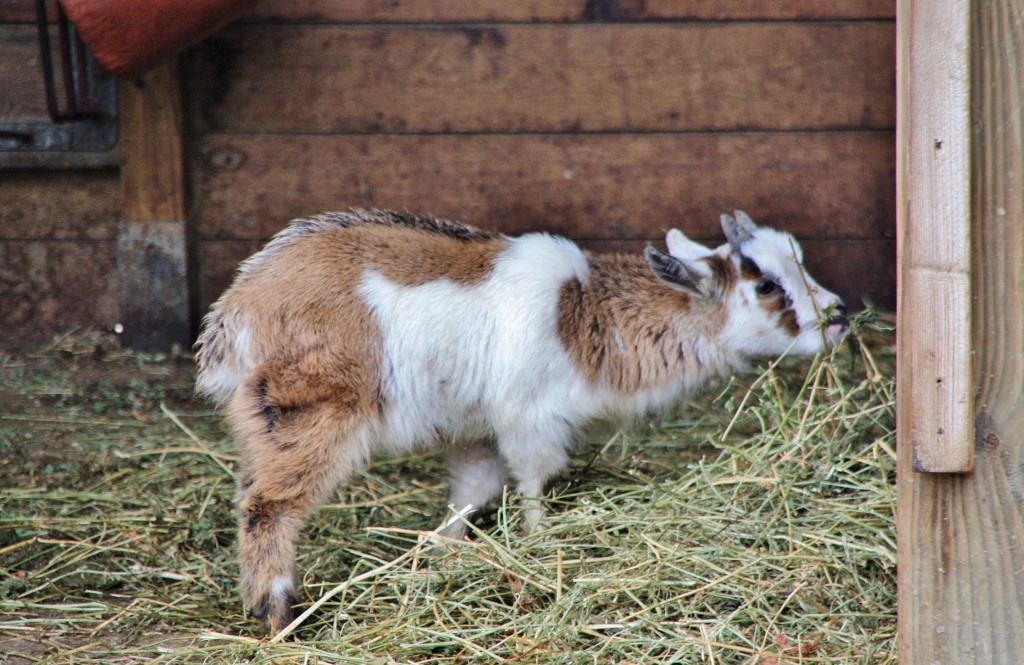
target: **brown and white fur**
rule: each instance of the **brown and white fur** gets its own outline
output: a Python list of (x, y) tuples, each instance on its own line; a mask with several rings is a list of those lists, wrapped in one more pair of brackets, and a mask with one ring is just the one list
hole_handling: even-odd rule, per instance
[[(594, 419), (627, 418), (672, 405), (709, 379), (743, 368), (752, 356), (817, 353), (846, 332), (845, 309), (837, 296), (821, 288), (803, 269), (800, 248), (790, 235), (755, 225), (743, 212), (721, 218), (728, 243), (711, 250), (672, 230), (666, 236), (668, 254), (649, 246), (643, 256), (588, 255), (566, 239), (543, 234), (508, 237), (437, 219), (375, 210), (358, 210), (295, 221), (240, 267), (234, 283), (212, 307), (197, 345), (198, 390), (222, 405), (241, 456), (238, 503), (241, 586), (245, 605), (277, 632), (291, 621), (295, 590), (295, 542), (302, 523), (314, 508), (377, 453), (402, 453), (419, 448), (443, 446), (450, 450), (451, 505), (460, 510), (484, 505), (499, 495), (508, 477), (524, 500), (526, 529), (535, 529), (542, 515), (539, 500), (547, 480), (565, 469), (576, 433)], [(455, 520), (444, 535), (464, 537), (465, 523)]]

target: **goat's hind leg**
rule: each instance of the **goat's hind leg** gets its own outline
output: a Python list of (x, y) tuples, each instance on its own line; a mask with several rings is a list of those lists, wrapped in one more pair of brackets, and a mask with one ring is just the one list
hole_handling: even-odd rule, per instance
[(266, 621), (272, 634), (276, 634), (291, 622), (294, 616), (293, 606), (296, 601), (295, 542), (307, 517), (339, 483), (348, 479), (355, 470), (364, 466), (369, 458), (368, 417), (348, 404), (322, 400), (309, 404), (285, 404), (265, 379), (258, 382), (245, 394), (232, 401), (229, 419), (242, 455), (238, 502), (238, 551), (243, 602), (250, 613)]

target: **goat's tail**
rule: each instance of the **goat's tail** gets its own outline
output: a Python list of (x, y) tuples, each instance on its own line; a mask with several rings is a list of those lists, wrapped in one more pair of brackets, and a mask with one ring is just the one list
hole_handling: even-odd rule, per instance
[(219, 404), (227, 400), (233, 393), (239, 384), (247, 368), (250, 331), (248, 327), (239, 325), (237, 318), (228, 316), (217, 302), (204, 319), (202, 331), (195, 344), (195, 354), (198, 370), (196, 385), (196, 391)]

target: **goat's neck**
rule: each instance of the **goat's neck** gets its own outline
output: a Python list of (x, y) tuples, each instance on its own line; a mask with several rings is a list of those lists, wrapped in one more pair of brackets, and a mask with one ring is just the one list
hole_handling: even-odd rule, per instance
[(711, 376), (728, 372), (737, 362), (719, 343), (718, 337), (725, 324), (726, 311), (721, 302), (701, 298), (668, 288), (652, 274), (642, 259), (622, 256), (591, 256), (591, 274), (585, 282), (570, 282), (563, 286), (560, 306), (559, 333), (575, 363), (590, 380), (622, 394), (636, 394), (677, 385), (684, 390), (692, 389)]

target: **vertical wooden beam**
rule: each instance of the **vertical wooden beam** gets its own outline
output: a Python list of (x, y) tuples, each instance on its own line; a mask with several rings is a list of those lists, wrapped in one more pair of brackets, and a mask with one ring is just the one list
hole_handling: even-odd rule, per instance
[[(900, 663), (925, 665), (1018, 664), (1024, 656), (1024, 260), (1024, 119), (1020, 107), (1024, 94), (1024, 27), (1020, 0), (973, 0), (970, 4), (970, 135), (970, 279), (969, 308), (944, 311), (920, 302), (929, 294), (915, 287), (911, 248), (917, 242), (944, 243), (941, 228), (922, 223), (919, 179), (930, 172), (912, 159), (913, 124), (920, 100), (912, 94), (916, 72), (913, 54), (915, 12), (937, 10), (934, 0), (900, 0), (898, 5), (899, 103), (898, 136), (898, 207), (900, 244), (898, 410), (898, 580)], [(933, 366), (915, 355), (914, 338), (949, 319), (970, 316), (966, 346), (974, 355), (969, 397), (976, 414), (973, 426), (974, 471), (970, 474), (919, 474), (913, 439), (927, 423), (915, 425), (915, 400), (930, 387), (920, 374)], [(956, 29), (941, 22), (931, 24), (933, 37)], [(950, 85), (942, 78), (932, 81), (938, 87)]]
[(904, 224), (910, 231), (902, 236), (903, 306), (912, 311), (916, 324), (904, 331), (909, 357), (904, 367), (914, 373), (910, 399), (912, 443), (915, 469), (932, 472), (969, 472), (973, 462), (973, 406), (971, 385), (970, 322), (970, 141), (969, 0), (932, 0), (911, 3), (899, 35), (908, 43), (904, 97), (908, 104), (902, 139), (911, 179), (903, 202)]
[(186, 207), (182, 137), (182, 101), (176, 63), (170, 60), (132, 82), (121, 82), (120, 97), (122, 215), (118, 237), (118, 274), (120, 286), (120, 305), (124, 339), (130, 346), (149, 351), (166, 351), (177, 345), (187, 349), (191, 334), (186, 253)]

